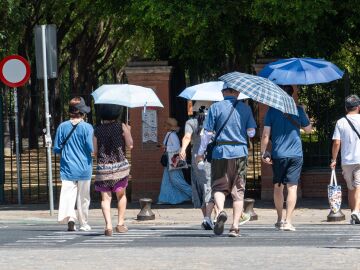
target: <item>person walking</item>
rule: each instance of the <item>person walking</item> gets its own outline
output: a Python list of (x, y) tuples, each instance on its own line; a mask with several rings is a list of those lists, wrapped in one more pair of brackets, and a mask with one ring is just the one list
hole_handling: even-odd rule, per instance
[[(161, 186), (160, 191), (158, 198), (158, 204), (179, 204), (183, 202), (191, 200), (192, 190), (190, 185), (185, 181), (183, 173), (181, 169), (175, 169), (169, 170), (169, 164), (164, 168)], [(167, 131), (163, 143), (163, 149), (167, 154), (177, 152), (180, 150), (180, 142), (178, 137), (176, 133), (179, 129), (176, 119), (172, 118), (168, 118), (165, 123), (165, 127)]]
[(184, 160), (186, 159), (186, 150), (191, 141), (192, 147), (191, 170), (192, 200), (195, 208), (201, 209), (203, 216), (203, 220), (200, 226), (205, 230), (213, 230), (214, 225), (211, 219), (211, 215), (214, 207), (214, 203), (211, 196), (211, 163), (204, 161), (202, 168), (198, 168), (196, 161), (196, 156), (201, 142), (200, 134), (203, 130), (203, 123), (207, 113), (207, 107), (211, 104), (199, 101), (196, 101), (193, 111), (195, 112), (195, 117), (188, 120), (185, 125), (185, 133), (182, 142), (182, 146), (180, 152), (180, 158)]
[(337, 121), (333, 135), (332, 157), (330, 165), (331, 169), (335, 169), (337, 163), (337, 159), (340, 148), (341, 148), (341, 164), (344, 178), (346, 182), (348, 190), (348, 200), (351, 211), (351, 224), (360, 224), (360, 149), (360, 98), (356, 95), (350, 95), (345, 100), (346, 116)]
[[(292, 218), (297, 199), (297, 188), (300, 178), (303, 161), (303, 154), (300, 133), (300, 127), (307, 133), (311, 133), (312, 129), (309, 119), (302, 106), (297, 106), (298, 112), (298, 116), (286, 114), (274, 108), (269, 108), (265, 116), (264, 124), (264, 128), (261, 141), (261, 153), (262, 161), (266, 164), (272, 165), (274, 190), (274, 201), (277, 214), (277, 222), (274, 224), (277, 229), (288, 231), (294, 231), (296, 230), (292, 223)], [(284, 186), (287, 186), (286, 212), (285, 219), (283, 215), (284, 193), (283, 195)], [(292, 97), (294, 91), (292, 86), (289, 85), (280, 87)], [(266, 150), (271, 137), (271, 154)]]
[[(84, 121), (86, 114), (90, 112), (90, 107), (86, 106), (84, 99), (81, 97), (73, 97), (69, 103), (69, 112), (70, 120), (64, 122), (59, 125), (56, 132), (53, 151), (57, 154), (61, 154), (60, 163), (60, 177), (62, 182), (59, 205), (58, 218), (58, 223), (68, 223), (68, 231), (76, 231), (75, 223), (78, 219), (80, 226), (80, 230), (85, 231), (91, 230), (88, 220), (88, 213), (90, 202), (90, 188), (92, 173), (92, 161), (93, 143), (92, 139), (93, 135), (93, 127)], [(75, 203), (77, 208), (77, 214), (75, 211)]]
[(101, 207), (105, 222), (105, 236), (112, 236), (113, 231), (111, 215), (111, 208), (112, 192), (116, 193), (117, 201), (118, 215), (117, 225), (114, 230), (119, 233), (125, 233), (129, 230), (125, 224), (125, 214), (127, 202), (126, 191), (128, 184), (128, 178), (130, 171), (130, 166), (125, 156), (125, 148), (133, 149), (133, 140), (131, 134), (131, 130), (130, 125), (117, 121), (121, 112), (119, 105), (101, 104), (98, 108), (98, 114), (101, 119), (101, 124), (95, 127), (93, 142), (94, 142), (94, 152), (97, 162), (94, 187), (95, 185), (95, 191), (101, 192)]
[(203, 161), (206, 148), (210, 141), (214, 133), (216, 133), (216, 144), (212, 152), (211, 169), (212, 193), (217, 208), (219, 212), (214, 228), (215, 235), (221, 235), (224, 230), (224, 225), (227, 219), (227, 215), (223, 208), (227, 194), (231, 194), (233, 201), (233, 222), (229, 232), (229, 237), (240, 237), (239, 222), (243, 210), (246, 174), (248, 150), (247, 143), (248, 137), (253, 137), (255, 133), (256, 124), (249, 106), (242, 102), (237, 100), (239, 92), (233, 89), (229, 88), (224, 84), (223, 94), (224, 100), (213, 104), (209, 109), (208, 115), (204, 127), (204, 133), (201, 137), (201, 142), (196, 159), (197, 163)]

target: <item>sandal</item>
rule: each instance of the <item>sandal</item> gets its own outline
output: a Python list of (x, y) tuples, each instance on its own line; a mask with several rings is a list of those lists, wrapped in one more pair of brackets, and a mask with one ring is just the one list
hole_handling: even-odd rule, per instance
[(128, 232), (128, 230), (127, 226), (123, 225), (117, 225), (115, 228), (116, 232), (119, 233), (124, 233)]
[(232, 227), (229, 232), (229, 235), (227, 236), (232, 237), (238, 237), (240, 236), (240, 232), (239, 228), (234, 228)]
[(112, 234), (113, 230), (111, 229), (105, 229), (104, 235), (107, 236), (112, 236)]

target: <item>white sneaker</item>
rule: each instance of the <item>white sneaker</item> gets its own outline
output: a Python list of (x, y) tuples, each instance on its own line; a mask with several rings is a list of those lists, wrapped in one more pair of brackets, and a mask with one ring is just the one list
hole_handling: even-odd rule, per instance
[(90, 225), (86, 224), (85, 224), (81, 225), (81, 226), (79, 230), (82, 231), (90, 231), (91, 229)]
[(360, 222), (360, 216), (359, 212), (357, 212), (353, 211), (351, 214), (351, 219), (356, 223), (354, 224), (359, 224)]

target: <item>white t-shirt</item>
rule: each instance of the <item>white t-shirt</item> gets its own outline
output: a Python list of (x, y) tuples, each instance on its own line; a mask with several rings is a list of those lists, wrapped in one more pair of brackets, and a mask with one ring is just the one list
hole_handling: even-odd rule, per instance
[[(347, 120), (343, 117), (337, 121), (333, 135), (332, 140), (341, 140), (341, 164), (343, 165), (360, 164), (360, 140), (355, 132), (351, 127)], [(355, 128), (360, 135), (360, 114), (351, 114), (346, 117), (351, 121)]]
[[(166, 142), (166, 150), (168, 152), (175, 152), (179, 150), (180, 148), (180, 142), (178, 136), (177, 137), (176, 132), (167, 132), (163, 142), (164, 146)], [(169, 135), (169, 138), (167, 142), (167, 144), (166, 141)]]

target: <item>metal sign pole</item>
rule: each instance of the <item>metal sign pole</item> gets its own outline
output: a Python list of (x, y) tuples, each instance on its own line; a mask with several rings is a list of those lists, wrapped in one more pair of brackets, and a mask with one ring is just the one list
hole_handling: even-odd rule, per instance
[(48, 84), (47, 77), (48, 79), (47, 70), (46, 47), (46, 40), (45, 33), (46, 25), (41, 25), (42, 35), (42, 54), (43, 58), (44, 90), (45, 112), (46, 127), (45, 142), (47, 149), (47, 159), (48, 179), (49, 193), (50, 215), (52, 216), (54, 211), (53, 192), (52, 169), (52, 160), (51, 151), (52, 143), (50, 131), (50, 119), (51, 115), (49, 113), (48, 89)]
[(19, 144), (19, 140), (18, 113), (18, 101), (17, 90), (16, 86), (13, 90), (14, 96), (14, 100), (15, 128), (15, 137), (16, 155), (17, 175), (18, 196), (18, 204), (21, 205), (22, 203), (22, 190), (21, 171), (20, 151)]

